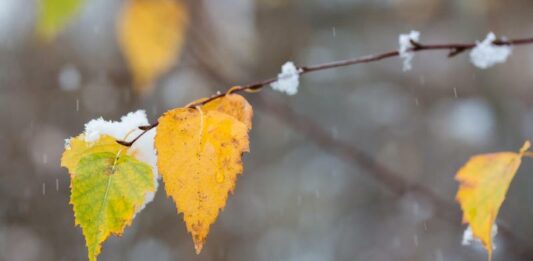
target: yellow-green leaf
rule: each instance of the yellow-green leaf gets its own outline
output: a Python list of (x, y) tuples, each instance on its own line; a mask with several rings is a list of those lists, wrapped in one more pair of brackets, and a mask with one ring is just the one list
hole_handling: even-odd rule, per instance
[(85, 155), (97, 152), (117, 152), (122, 149), (124, 149), (124, 147), (117, 143), (115, 139), (110, 136), (106, 135), (102, 136), (97, 142), (93, 143), (89, 143), (85, 141), (85, 136), (86, 135), (82, 134), (74, 138), (69, 139), (68, 143), (69, 143), (65, 151), (62, 156), (61, 163), (62, 166), (67, 168), (70, 174), (72, 175), (77, 166), (80, 159)]
[[(210, 225), (214, 223), (220, 210), (225, 206), (228, 193), (234, 189), (238, 173), (242, 173), (243, 168), (241, 158), (243, 153), (249, 151), (248, 130), (247, 124), (229, 114), (217, 110), (219, 106), (206, 106), (193, 109), (181, 108), (169, 111), (160, 117), (155, 141), (155, 145), (158, 155), (158, 168), (164, 182), (167, 194), (173, 198), (179, 213), (183, 213), (187, 229), (192, 235), (196, 251), (199, 254), (209, 231)], [(242, 119), (251, 119), (252, 109), (243, 97), (238, 103), (230, 103), (234, 108), (226, 108), (222, 111), (236, 111), (249, 108), (234, 115), (242, 115)]]
[(102, 243), (111, 235), (121, 235), (126, 226), (130, 225), (136, 213), (144, 204), (146, 194), (155, 191), (155, 186), (151, 166), (138, 160), (127, 154), (128, 148), (118, 144), (109, 136), (104, 136), (93, 144), (84, 143), (83, 134), (71, 140), (70, 148), (65, 149), (62, 159), (62, 166), (67, 167), (71, 176), (71, 196), (70, 203), (74, 206), (75, 224), (80, 226), (85, 237), (89, 260), (95, 261), (101, 250)]
[(520, 166), (522, 157), (531, 146), (527, 140), (518, 153), (514, 152), (504, 152), (485, 154), (473, 156), (458, 172), (455, 178), (459, 183), (459, 189), (455, 198), (460, 204), (463, 211), (463, 222), (470, 225), (474, 236), (480, 240), (488, 252), (489, 260), (491, 259), (493, 247), (492, 236), (492, 228), (501, 206), (504, 200), (511, 182)]
[(187, 21), (188, 19), (186, 8), (181, 0), (130, 0), (125, 2), (122, 13), (118, 22), (118, 42), (129, 66), (130, 70), (133, 75), (134, 86), (136, 91), (141, 93), (149, 91), (153, 85), (153, 81), (162, 74), (166, 72), (174, 63), (183, 46)]
[(68, 23), (79, 11), (85, 0), (40, 0), (39, 18), (37, 25), (37, 33), (42, 37), (48, 40), (54, 38)]

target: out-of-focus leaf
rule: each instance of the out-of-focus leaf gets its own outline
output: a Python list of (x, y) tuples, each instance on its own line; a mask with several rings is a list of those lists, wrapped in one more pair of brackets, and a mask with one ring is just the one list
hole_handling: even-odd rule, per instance
[(68, 23), (78, 12), (82, 6), (85, 0), (40, 0), (39, 18), (37, 25), (37, 33), (43, 38), (47, 40), (53, 39)]
[(130, 0), (125, 2), (122, 13), (118, 22), (118, 41), (122, 51), (126, 59), (133, 77), (134, 87), (137, 92), (142, 93), (151, 90), (153, 83), (159, 76), (167, 71), (173, 64), (181, 50), (183, 45), (188, 17), (186, 7), (180, 0)]

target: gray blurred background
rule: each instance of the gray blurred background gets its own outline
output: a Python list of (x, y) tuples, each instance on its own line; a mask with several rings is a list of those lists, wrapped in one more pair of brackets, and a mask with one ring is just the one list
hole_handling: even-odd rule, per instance
[[(105, 244), (99, 260), (366, 260), (486, 260), (485, 251), (478, 245), (463, 247), (461, 241), (464, 227), (454, 196), (458, 186), (453, 178), (457, 169), (473, 154), (518, 149), (524, 140), (533, 138), (533, 47), (516, 47), (507, 63), (487, 70), (480, 70), (471, 65), (466, 54), (448, 60), (445, 52), (417, 53), (412, 71), (404, 73), (399, 59), (315, 73), (302, 77), (299, 94), (290, 97), (267, 88), (260, 93), (246, 95), (255, 109), (254, 126), (251, 132), (251, 153), (245, 155), (245, 170), (225, 208), (212, 228), (203, 251), (198, 257), (181, 218), (161, 186), (156, 196), (120, 238), (111, 237)], [(396, 49), (399, 34), (419, 29), (422, 43), (468, 42), (483, 39), (489, 31), (512, 38), (533, 36), (533, 1), (461, 0), (196, 0), (189, 2), (190, 22), (186, 46), (173, 69), (159, 79), (152, 93), (140, 97), (132, 91), (130, 76), (115, 37), (115, 24), (122, 0), (88, 0), (82, 12), (53, 43), (36, 41), (34, 30), (37, 0), (0, 0), (0, 260), (86, 260), (86, 249), (80, 228), (74, 226), (72, 208), (69, 204), (69, 176), (59, 163), (65, 139), (83, 131), (83, 123), (97, 117), (118, 120), (120, 116), (137, 109), (145, 109), (153, 123), (162, 112), (238, 84), (243, 84), (275, 76), (284, 62), (290, 60), (299, 65), (307, 65)], [(533, 188), (532, 161), (527, 158), (512, 184), (497, 221), (503, 231), (496, 238), (495, 260), (533, 260)]]

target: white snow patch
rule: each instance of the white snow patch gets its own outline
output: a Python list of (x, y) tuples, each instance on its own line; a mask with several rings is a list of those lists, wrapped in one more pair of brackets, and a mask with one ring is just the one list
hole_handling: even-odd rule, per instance
[(473, 232), (471, 228), (471, 226), (468, 226), (463, 233), (462, 244), (463, 246), (467, 246), (471, 244), (474, 240)]
[[(90, 143), (98, 140), (101, 135), (108, 135), (118, 140), (130, 140), (138, 136), (143, 131), (137, 128), (149, 124), (145, 110), (137, 110), (139, 111), (129, 113), (122, 117), (120, 121), (106, 121), (102, 118), (92, 120), (85, 125), (85, 141)], [(159, 177), (156, 164), (157, 160), (156, 152), (154, 146), (154, 140), (156, 132), (156, 127), (146, 133), (131, 146), (128, 151), (128, 154), (132, 155), (137, 159), (148, 164), (152, 167), (153, 179), (156, 191), (145, 194), (145, 203), (137, 209), (135, 213), (139, 213), (146, 205), (148, 203), (152, 201), (158, 188), (158, 177)]]
[(412, 69), (412, 65), (411, 63), (414, 57), (414, 53), (408, 50), (413, 47), (414, 47), (411, 42), (411, 40), (417, 42), (418, 42), (420, 37), (420, 33), (417, 31), (412, 30), (409, 34), (400, 34), (399, 37), (399, 50), (398, 50), (400, 58), (403, 60), (403, 71), (408, 71)]
[(299, 80), (299, 71), (293, 62), (286, 62), (282, 67), (282, 72), (278, 76), (278, 80), (272, 83), (271, 86), (276, 91), (284, 92), (288, 95), (294, 95), (298, 92)]
[(512, 52), (512, 48), (509, 46), (499, 46), (492, 44), (496, 39), (495, 33), (490, 32), (485, 39), (481, 42), (477, 42), (476, 46), (470, 53), (470, 59), (473, 64), (477, 67), (481, 69), (486, 69), (498, 63), (504, 63)]
[(124, 116), (122, 116), (120, 121), (106, 121), (101, 117), (97, 119), (92, 120), (85, 124), (85, 142), (94, 142), (98, 140), (101, 135), (108, 135), (121, 140), (126, 139), (126, 135), (129, 133), (128, 137), (133, 137), (141, 132), (137, 127), (144, 125), (148, 125), (148, 122), (145, 111), (139, 110), (135, 112), (131, 112)]
[[(477, 244), (481, 244), (481, 241), (478, 239), (474, 237), (473, 232), (470, 225), (468, 228), (464, 231), (462, 241), (462, 245), (464, 246), (468, 246), (472, 244), (472, 242), (476, 242)], [(498, 229), (496, 224), (494, 224), (492, 228), (492, 239), (494, 239), (494, 238), (497, 234)], [(496, 246), (493, 242), (493, 249), (496, 249)]]

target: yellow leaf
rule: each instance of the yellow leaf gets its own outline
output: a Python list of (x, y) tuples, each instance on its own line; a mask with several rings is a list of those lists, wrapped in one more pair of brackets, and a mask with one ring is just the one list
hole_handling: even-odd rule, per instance
[(493, 247), (492, 238), (492, 228), (502, 203), (505, 198), (508, 188), (520, 165), (522, 157), (530, 147), (529, 141), (526, 141), (518, 153), (512, 152), (505, 152), (485, 154), (473, 156), (458, 172), (455, 178), (460, 184), (456, 199), (460, 204), (463, 211), (463, 222), (470, 225), (474, 236), (480, 240), (488, 252), (489, 260), (491, 260)]
[(81, 227), (85, 238), (88, 251), (89, 260), (95, 261), (101, 250), (101, 244), (111, 235), (121, 235), (126, 226), (130, 225), (135, 215), (144, 205), (146, 193), (156, 191), (151, 166), (142, 162), (127, 154), (128, 148), (118, 144), (111, 136), (103, 136), (96, 142), (91, 144), (85, 143), (83, 134), (75, 138), (71, 139), (70, 147), (65, 150), (62, 159), (62, 166), (67, 167), (71, 176), (71, 197), (70, 202), (73, 206), (75, 218), (75, 223)]
[(40, 4), (39, 17), (37, 25), (37, 33), (42, 37), (47, 40), (54, 38), (66, 25), (70, 20), (80, 9), (85, 0), (40, 0)]
[[(221, 112), (229, 115), (244, 123), (250, 130), (252, 126), (252, 122), (253, 110), (250, 104), (246, 100), (245, 98), (240, 95), (234, 94), (228, 94), (221, 98), (212, 101), (204, 105), (202, 108), (203, 111), (208, 111), (212, 110)], [(192, 103), (196, 103), (196, 101)]]
[(122, 51), (126, 59), (133, 77), (136, 92), (145, 92), (151, 89), (154, 80), (169, 69), (173, 64), (182, 48), (184, 41), (184, 35), (188, 18), (185, 5), (179, 0), (128, 0), (125, 4), (118, 22), (118, 41)]
[[(219, 212), (225, 205), (228, 193), (234, 189), (238, 174), (242, 173), (243, 168), (241, 158), (243, 153), (249, 151), (248, 128), (246, 123), (250, 118), (250, 127), (252, 110), (250, 106), (243, 97), (230, 96), (222, 97), (218, 104), (228, 104), (223, 106), (218, 106), (214, 104), (193, 109), (185, 108), (179, 108), (167, 112), (159, 118), (159, 123), (155, 140), (155, 144), (158, 155), (158, 168), (164, 182), (167, 194), (174, 199), (178, 212), (184, 214), (184, 219), (188, 230), (192, 235), (196, 250), (199, 254), (211, 226), (215, 221)], [(243, 122), (231, 115), (240, 115)], [(223, 112), (232, 112), (229, 115)]]

